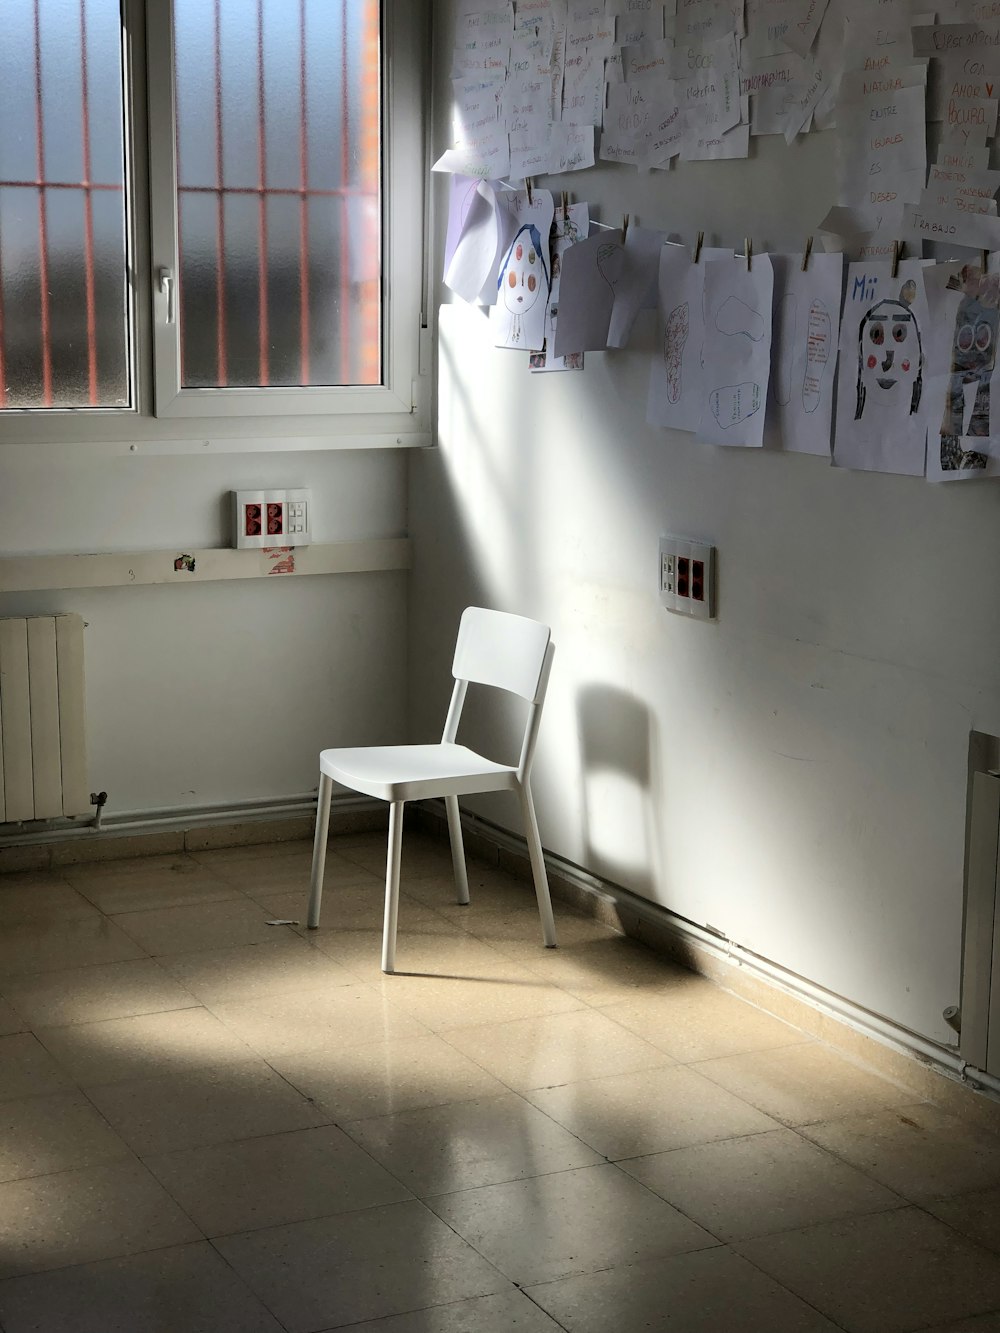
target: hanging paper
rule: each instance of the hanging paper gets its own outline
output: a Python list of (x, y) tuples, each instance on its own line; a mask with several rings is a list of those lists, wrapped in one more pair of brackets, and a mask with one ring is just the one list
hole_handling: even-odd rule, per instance
[(830, 457), (835, 373), (839, 337), (844, 263), (841, 254), (812, 253), (804, 270), (802, 255), (771, 255), (774, 278), (771, 365), (765, 429), (765, 444), (775, 449)]
[(511, 192), (503, 200), (503, 206), (512, 221), (513, 232), (499, 267), (497, 282), (497, 300), (490, 311), (496, 346), (537, 352), (543, 348), (545, 336), (545, 313), (550, 295), (551, 269), (549, 241), (554, 213), (552, 195), (548, 190), (534, 190), (530, 198), (526, 191)]
[(658, 281), (658, 303), (659, 313), (657, 348), (651, 363), (646, 420), (652, 425), (695, 432), (700, 426), (703, 396), (702, 350), (705, 335), (703, 304), (705, 273), (708, 260), (714, 258), (732, 258), (732, 252), (724, 249), (703, 250), (697, 264), (686, 249), (664, 245), (660, 254)]
[(835, 466), (919, 476), (924, 474), (929, 405), (924, 394), (925, 348), (929, 323), (924, 284), (924, 260), (902, 261), (894, 278), (891, 262), (849, 264), (841, 330), (834, 462)]
[(551, 246), (552, 260), (552, 285), (545, 323), (545, 350), (530, 354), (529, 365), (532, 372), (543, 372), (580, 370), (584, 369), (584, 354), (580, 352), (557, 358), (553, 352), (559, 315), (563, 255), (569, 248), (586, 238), (589, 227), (589, 204), (579, 203), (557, 208), (554, 217)]
[(703, 391), (698, 438), (707, 443), (753, 447), (762, 447), (767, 390), (770, 374), (773, 272), (769, 256), (754, 257), (752, 264), (730, 253), (726, 258), (710, 259), (706, 262), (704, 297), (705, 331), (702, 359)]
[(628, 230), (625, 241), (621, 275), (616, 287), (607, 345), (613, 348), (627, 347), (635, 320), (640, 309), (655, 309), (660, 253), (666, 240), (665, 232), (633, 225)]
[(622, 235), (620, 230), (603, 230), (598, 234), (567, 249), (562, 258), (561, 291), (558, 326), (555, 333), (554, 354), (559, 358), (576, 352), (606, 349), (616, 286), (621, 275), (622, 261)]

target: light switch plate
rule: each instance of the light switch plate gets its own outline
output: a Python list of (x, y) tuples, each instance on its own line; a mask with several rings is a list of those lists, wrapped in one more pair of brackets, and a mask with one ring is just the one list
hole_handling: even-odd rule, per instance
[(269, 489), (263, 490), (231, 492), (232, 502), (233, 543), (236, 548), (292, 547), (311, 544), (312, 497), (309, 489)]

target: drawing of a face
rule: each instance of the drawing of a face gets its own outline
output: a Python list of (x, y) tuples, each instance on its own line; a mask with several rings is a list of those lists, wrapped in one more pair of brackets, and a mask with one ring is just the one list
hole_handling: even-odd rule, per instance
[(534, 305), (543, 289), (548, 293), (548, 275), (541, 253), (540, 237), (534, 225), (526, 223), (517, 234), (508, 253), (507, 260), (500, 276), (500, 285), (505, 305), (514, 315), (522, 315)]
[(859, 370), (856, 419), (860, 419), (867, 404), (902, 415), (911, 415), (917, 412), (921, 398), (923, 357), (920, 332), (911, 304), (916, 294), (915, 285), (911, 281), (903, 285), (899, 300), (884, 299), (868, 310), (861, 322), (859, 337)]
[(994, 368), (1000, 313), (998, 306), (998, 275), (987, 275), (980, 281), (966, 281), (964, 295), (957, 312), (952, 357), (952, 370), (968, 381), (986, 376)]

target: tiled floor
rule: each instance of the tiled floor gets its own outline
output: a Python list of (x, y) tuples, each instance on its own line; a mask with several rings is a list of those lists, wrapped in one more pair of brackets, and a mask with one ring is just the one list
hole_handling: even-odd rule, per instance
[(8, 1333), (305, 1333), (349, 1327), (374, 1333), (640, 1333), (819, 1333), (823, 1330), (1000, 1333), (1000, 1142), (773, 1018), (582, 917), (557, 909), (561, 949), (543, 950), (530, 888), (495, 871), (471, 867), (472, 907), (453, 904), (447, 848), (407, 833), (397, 976), (379, 973), (382, 838), (339, 838), (329, 859), (323, 929), (272, 923), (304, 916), (310, 848), (289, 844), (66, 867), (60, 874), (11, 874), (0, 879), (0, 1329)]

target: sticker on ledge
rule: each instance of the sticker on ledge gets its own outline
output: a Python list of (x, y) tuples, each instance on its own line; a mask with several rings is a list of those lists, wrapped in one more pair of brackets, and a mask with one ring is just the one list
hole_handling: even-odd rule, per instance
[(185, 572), (194, 573), (196, 569), (196, 561), (195, 557), (189, 554), (181, 554), (173, 561), (173, 568), (175, 572)]
[(272, 566), (267, 571), (268, 575), (279, 574), (293, 574), (295, 570), (295, 562), (294, 547), (263, 547), (263, 553)]

